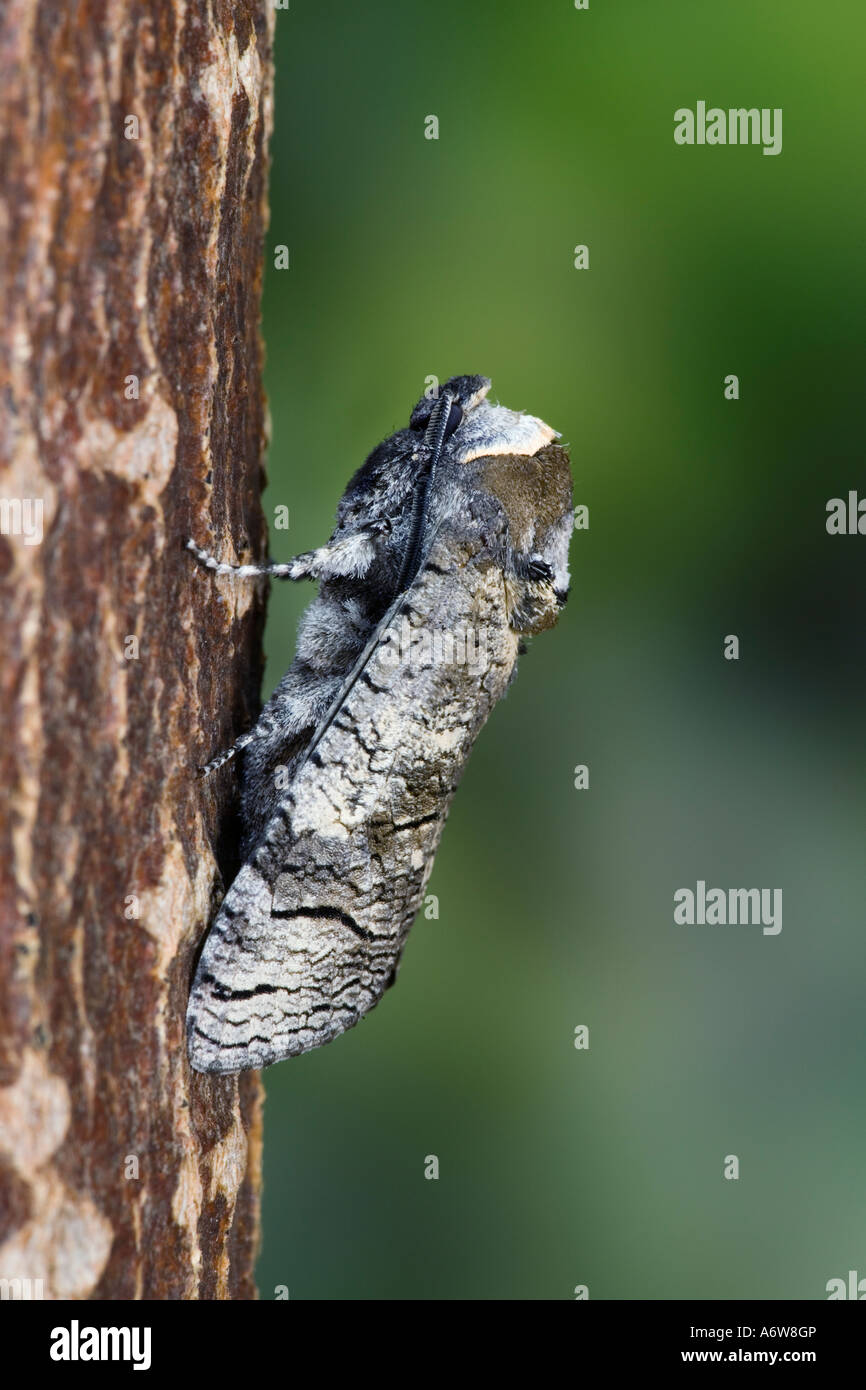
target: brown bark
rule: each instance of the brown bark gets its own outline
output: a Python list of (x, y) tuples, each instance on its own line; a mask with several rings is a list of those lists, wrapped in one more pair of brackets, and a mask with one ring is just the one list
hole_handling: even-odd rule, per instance
[[(231, 770), (204, 784), (195, 767), (232, 740), (257, 712), (263, 597), (198, 569), (182, 545), (188, 535), (229, 558), (254, 559), (267, 549), (260, 497), (264, 432), (259, 314), (271, 95), (272, 8), (268, 0), (92, 0), (47, 7), (38, 0), (7, 0), (0, 18), (0, 90), (4, 199), (0, 220), (0, 412), (0, 501), (6, 499), (0, 565), (0, 1278), (42, 1279), (45, 1298), (253, 1298), (261, 1135), (259, 1077), (205, 1078), (189, 1072), (183, 1017), (193, 959), (230, 864), (234, 784)], [(21, 534), (28, 499), (44, 504), (42, 543)]]

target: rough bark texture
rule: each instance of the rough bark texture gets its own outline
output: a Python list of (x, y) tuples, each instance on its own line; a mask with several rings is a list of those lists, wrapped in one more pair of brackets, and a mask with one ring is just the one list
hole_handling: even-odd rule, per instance
[[(262, 593), (208, 576), (182, 549), (187, 535), (231, 558), (254, 559), (267, 549), (260, 497), (264, 429), (259, 318), (271, 90), (272, 9), (267, 0), (183, 4), (181, 0), (103, 0), (46, 6), (36, 0), (7, 0), (0, 18), (0, 81), (5, 199), (0, 216), (0, 411), (0, 501), (6, 500), (0, 555), (0, 1278), (42, 1279), (45, 1298), (253, 1298), (261, 1134), (259, 1079), (198, 1077), (187, 1067), (184, 1014), (193, 959), (227, 874), (235, 788), (230, 770), (205, 785), (195, 769), (253, 720), (261, 670)], [(29, 544), (15, 500), (43, 502), (43, 539)]]

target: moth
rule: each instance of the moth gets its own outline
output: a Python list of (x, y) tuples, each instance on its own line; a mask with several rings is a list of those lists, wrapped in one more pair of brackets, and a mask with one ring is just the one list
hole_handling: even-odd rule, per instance
[(418, 402), (407, 425), (378, 445), (348, 483), (329, 543), (281, 564), (226, 565), (188, 541), (199, 562), (218, 575), (318, 580), (319, 592), (301, 619), (295, 660), (251, 731), (204, 769), (210, 772), (242, 751), (242, 864), (209, 931), (195, 972), (187, 1014), (188, 1051), (195, 1070), (220, 1074), (259, 1068), (325, 1044), (359, 1022), (394, 981), (410, 927), (421, 902), (449, 808), (477, 734), (515, 675), (522, 638), (553, 626), (569, 592), (568, 550), (573, 524), (570, 462), (557, 433), (536, 417), (488, 402), (491, 381), (482, 376), (458, 376)]

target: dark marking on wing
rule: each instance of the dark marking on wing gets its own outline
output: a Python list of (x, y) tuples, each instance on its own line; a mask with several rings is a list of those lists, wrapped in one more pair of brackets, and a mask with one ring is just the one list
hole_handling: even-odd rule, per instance
[(325, 920), (336, 920), (348, 928), (359, 937), (366, 940), (375, 940), (374, 934), (364, 928), (349, 914), (336, 907), (328, 906), (319, 906), (290, 909), (282, 909), (272, 908), (270, 916), (285, 920), (303, 917), (307, 918)]
[(435, 822), (441, 819), (442, 811), (437, 811), (408, 821), (393, 824), (392, 828), (394, 832), (417, 828), (422, 825)]

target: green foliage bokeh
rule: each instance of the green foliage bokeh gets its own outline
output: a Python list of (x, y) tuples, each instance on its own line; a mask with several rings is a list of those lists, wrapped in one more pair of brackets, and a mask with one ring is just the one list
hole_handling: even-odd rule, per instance
[[(437, 5), (298, 0), (278, 16), (275, 125), (264, 315), (272, 431), (266, 508), (289, 505), (290, 531), (271, 531), (277, 559), (324, 542), (344, 483), (377, 441), (404, 423), (429, 374), (487, 373), (501, 402), (543, 416), (570, 444), (576, 500), (590, 507), (590, 529), (573, 537), (573, 595), (557, 629), (534, 640), (514, 686), (481, 735), (449, 820), (431, 882), (441, 917), (415, 922), (397, 985), (359, 1027), (327, 1048), (267, 1071), (262, 1297), (287, 1284), (292, 1298), (569, 1298), (580, 1283), (596, 1298), (824, 1298), (827, 1279), (866, 1267), (864, 1076), (863, 538), (826, 535), (825, 502), (866, 483), (862, 462), (864, 345), (862, 65), (865, 13), (856, 1), (758, 0), (524, 4), (441, 0)], [(784, 151), (675, 146), (673, 111), (697, 103), (784, 109)], [(784, 889), (784, 930), (674, 926), (673, 892), (696, 883)], [(307, 587), (274, 586), (266, 636), (269, 692), (289, 664)], [(727, 633), (740, 636), (740, 661), (722, 659)], [(573, 789), (574, 765), (589, 765), (590, 789)], [(590, 269), (574, 270), (574, 245), (589, 245)], [(723, 1179), (725, 1155), (739, 1155), (740, 1180)], [(739, 375), (740, 401), (723, 399), (727, 374)], [(277, 244), (290, 247), (290, 270), (272, 268)], [(576, 1025), (590, 1026), (590, 1050), (574, 1050)], [(426, 1155), (439, 1156), (440, 1180), (424, 1180)], [(428, 113), (440, 120), (438, 141), (423, 138)]]

